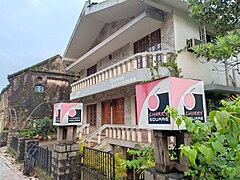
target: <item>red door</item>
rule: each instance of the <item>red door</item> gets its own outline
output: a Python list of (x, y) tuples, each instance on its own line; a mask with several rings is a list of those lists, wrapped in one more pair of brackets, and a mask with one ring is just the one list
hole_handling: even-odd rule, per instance
[(112, 106), (113, 122), (112, 120), (113, 124), (124, 124), (124, 98), (117, 98), (119, 99), (114, 99), (112, 102)]
[(104, 124), (111, 124), (111, 110), (110, 101), (105, 101), (103, 102), (102, 103), (102, 114), (101, 118), (102, 116), (101, 122), (102, 126)]

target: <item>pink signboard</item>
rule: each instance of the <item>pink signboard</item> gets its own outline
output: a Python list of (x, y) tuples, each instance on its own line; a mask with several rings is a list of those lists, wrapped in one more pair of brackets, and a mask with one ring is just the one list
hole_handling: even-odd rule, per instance
[(174, 121), (175, 120), (170, 119), (164, 111), (166, 106), (168, 105), (178, 110), (180, 114), (184, 114), (189, 117), (195, 120), (206, 121), (206, 111), (205, 104), (204, 85), (202, 81), (179, 78), (169, 77), (161, 79), (142, 84), (136, 85), (137, 111), (138, 124), (140, 128), (148, 128), (162, 130), (185, 130), (185, 125), (183, 124), (178, 128)]
[(82, 125), (82, 113), (83, 115), (82, 111), (83, 107), (82, 103), (56, 103), (58, 104), (54, 104), (53, 124), (53, 125), (60, 126), (78, 125)]

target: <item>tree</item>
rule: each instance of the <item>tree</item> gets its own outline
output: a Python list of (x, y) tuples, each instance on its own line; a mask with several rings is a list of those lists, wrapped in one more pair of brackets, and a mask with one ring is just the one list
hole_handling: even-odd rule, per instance
[(185, 154), (188, 159), (189, 169), (185, 174), (186, 175), (194, 177), (198, 177), (198, 179), (240, 179), (240, 97), (233, 101), (226, 101), (222, 100), (223, 107), (221, 107), (217, 110), (211, 111), (209, 115), (210, 119), (205, 123), (198, 121), (193, 121), (193, 119), (189, 118), (184, 115), (179, 115), (177, 111), (170, 107), (166, 108), (171, 117), (175, 120), (179, 127), (183, 121), (186, 125), (186, 128), (188, 132), (192, 133), (192, 139), (191, 146), (181, 146), (181, 154)]
[(216, 35), (216, 41), (212, 43), (208, 43), (193, 47), (197, 57), (204, 57), (208, 61), (215, 59), (217, 62), (221, 62), (227, 64), (227, 68), (231, 69), (239, 63), (240, 45), (240, 4), (239, 0), (187, 0), (188, 5), (190, 14), (190, 16), (196, 20), (203, 25), (213, 25), (214, 32)]

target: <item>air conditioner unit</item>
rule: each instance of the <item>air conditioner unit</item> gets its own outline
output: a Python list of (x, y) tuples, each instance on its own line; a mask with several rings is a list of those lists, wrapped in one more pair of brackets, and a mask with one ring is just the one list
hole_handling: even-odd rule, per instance
[(190, 38), (192, 39), (187, 39), (186, 41), (187, 51), (192, 52), (194, 52), (193, 47), (202, 43), (202, 41), (194, 38)]

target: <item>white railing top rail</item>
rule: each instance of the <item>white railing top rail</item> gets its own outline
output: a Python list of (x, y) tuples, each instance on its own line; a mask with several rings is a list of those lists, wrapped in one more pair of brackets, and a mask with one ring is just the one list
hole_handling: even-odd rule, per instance
[(83, 125), (77, 128), (78, 132), (82, 132), (82, 130), (88, 127), (90, 127), (90, 124), (83, 124)]

